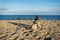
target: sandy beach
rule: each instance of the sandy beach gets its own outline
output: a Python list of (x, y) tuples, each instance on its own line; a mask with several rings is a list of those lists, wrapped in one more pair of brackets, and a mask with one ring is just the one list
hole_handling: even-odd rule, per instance
[(39, 23), (41, 24), (39, 24), (41, 27), (41, 29), (37, 28), (35, 31), (30, 27), (32, 27), (32, 23), (34, 26), (35, 24), (33, 24), (33, 21), (34, 20), (0, 20), (0, 40), (44, 40), (42, 39), (47, 40), (44, 38), (52, 38), (52, 40), (60, 40), (60, 20), (40, 20)]

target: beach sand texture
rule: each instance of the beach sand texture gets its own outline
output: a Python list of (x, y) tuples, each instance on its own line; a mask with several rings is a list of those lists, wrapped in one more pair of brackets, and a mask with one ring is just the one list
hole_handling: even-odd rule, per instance
[[(32, 29), (32, 26), (34, 26), (35, 24), (33, 24), (33, 20), (0, 20), (0, 40), (42, 40), (46, 38), (52, 38), (52, 40), (60, 40), (60, 20), (41, 20), (39, 21), (41, 28), (38, 28), (35, 30)], [(33, 24), (33, 25), (32, 25)]]

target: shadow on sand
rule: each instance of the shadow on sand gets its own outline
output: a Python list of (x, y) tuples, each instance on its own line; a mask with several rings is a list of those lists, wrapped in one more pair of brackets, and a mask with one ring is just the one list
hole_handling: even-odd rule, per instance
[(13, 24), (14, 25), (18, 25), (16, 26), (22, 27), (26, 29), (31, 29), (31, 25), (24, 24), (20, 23), (8, 22), (9, 23)]

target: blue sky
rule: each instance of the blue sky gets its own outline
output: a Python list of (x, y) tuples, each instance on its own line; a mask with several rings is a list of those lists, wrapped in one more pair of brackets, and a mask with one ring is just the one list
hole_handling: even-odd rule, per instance
[[(21, 13), (25, 14), (23, 13), (27, 14), (27, 12), (30, 16), (30, 13), (35, 14), (37, 14), (38, 12), (39, 16), (41, 12), (42, 15), (49, 14), (53, 15), (52, 14), (54, 15), (56, 14), (60, 15), (59, 12), (60, 14), (60, 0), (0, 0), (0, 15), (3, 14), (1, 15), (6, 14), (10, 14), (8, 15), (15, 14), (19, 14), (20, 16)], [(39, 12), (40, 12), (40, 13), (39, 14)]]

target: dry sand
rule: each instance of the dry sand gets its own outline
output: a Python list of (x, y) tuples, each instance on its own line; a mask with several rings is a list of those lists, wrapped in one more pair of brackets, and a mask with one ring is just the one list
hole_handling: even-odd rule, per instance
[(0, 20), (0, 40), (42, 40), (46, 38), (52, 38), (52, 40), (60, 40), (60, 20), (40, 20), (40, 24), (42, 28), (41, 29), (37, 29), (35, 32), (31, 27), (32, 27), (33, 20)]

